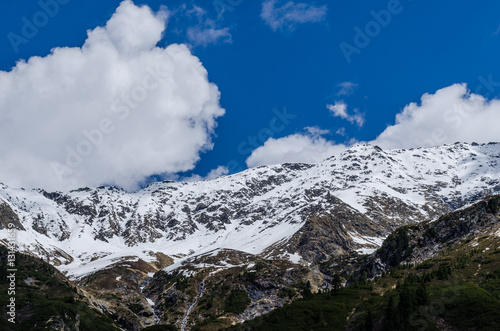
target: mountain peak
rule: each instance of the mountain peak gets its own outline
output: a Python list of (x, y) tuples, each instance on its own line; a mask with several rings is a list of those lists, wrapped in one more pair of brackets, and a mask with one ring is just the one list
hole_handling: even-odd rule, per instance
[[(370, 250), (391, 230), (400, 225), (417, 223), (437, 216), (492, 193), (500, 192), (500, 144), (476, 145), (461, 143), (437, 147), (402, 150), (383, 150), (378, 146), (363, 144), (353, 146), (343, 153), (316, 164), (296, 163), (259, 167), (211, 180), (195, 182), (158, 182), (132, 194), (116, 187), (84, 188), (67, 192), (27, 191), (0, 186), (0, 197), (18, 217), (26, 231), (17, 237), (22, 250), (30, 251), (49, 260), (59, 260), (59, 268), (76, 277), (112, 264), (118, 259), (131, 256), (152, 262), (157, 252), (173, 257), (178, 261), (215, 249), (237, 249), (248, 254), (269, 254), (282, 257), (288, 254), (303, 254), (301, 258), (317, 260), (317, 256), (299, 248), (297, 243), (311, 237), (310, 232), (320, 233), (327, 224), (338, 224), (337, 237), (322, 237), (325, 242), (334, 242), (345, 250)], [(330, 246), (323, 257), (334, 254), (338, 246)], [(0, 230), (3, 237), (8, 234)]]

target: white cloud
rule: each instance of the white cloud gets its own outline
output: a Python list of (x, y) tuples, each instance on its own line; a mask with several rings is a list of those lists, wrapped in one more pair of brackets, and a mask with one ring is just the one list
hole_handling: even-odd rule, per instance
[(307, 128), (303, 128), (313, 137), (319, 137), (325, 135), (330, 134), (330, 131), (325, 129), (322, 129), (318, 127), (305, 127)]
[(47, 57), (33, 57), (27, 61), (21, 61), (9, 72), (0, 71), (0, 180), (9, 185), (21, 187), (43, 187), (49, 189), (64, 189), (103, 184), (111, 184), (134, 190), (149, 175), (161, 173), (172, 173), (191, 170), (200, 157), (199, 153), (212, 148), (211, 136), (216, 125), (215, 119), (225, 113), (219, 104), (220, 94), (217, 87), (208, 81), (207, 72), (197, 57), (193, 56), (185, 45), (172, 44), (165, 48), (156, 47), (165, 29), (168, 13), (164, 10), (154, 14), (147, 6), (139, 7), (127, 0), (122, 2), (106, 26), (89, 31), (87, 40), (81, 48), (55, 48)]
[(219, 42), (228, 43), (232, 43), (232, 36), (230, 32), (228, 27), (222, 28), (217, 27), (217, 22), (207, 17), (207, 12), (203, 9), (195, 5), (191, 10), (187, 12), (188, 15), (195, 16), (198, 21), (198, 25), (187, 28), (187, 37), (190, 43), (191, 43), (195, 46), (201, 45), (201, 46), (205, 47), (209, 44), (215, 44)]
[(354, 115), (352, 115), (348, 114), (347, 110), (347, 106), (345, 102), (341, 101), (336, 101), (334, 105), (329, 104), (327, 107), (333, 114), (335, 117), (339, 117), (348, 121), (352, 123), (356, 123), (359, 127), (362, 127), (365, 121), (364, 116), (365, 115), (361, 113), (356, 109), (354, 109)]
[(340, 135), (341, 136), (346, 136), (346, 131), (345, 127), (343, 127), (339, 128), (336, 132), (336, 134)]
[(335, 117), (340, 117), (344, 119), (346, 119), (350, 116), (347, 113), (347, 105), (342, 101), (336, 101), (334, 105), (327, 105), (327, 108), (332, 112)]
[[(387, 149), (395, 149), (438, 146), (449, 143), (460, 142), (479, 143), (500, 142), (500, 99), (488, 100), (481, 96), (470, 92), (465, 84), (456, 84), (439, 90), (433, 94), (423, 94), (420, 104), (411, 103), (404, 108), (402, 112), (396, 115), (396, 123), (388, 127), (374, 140), (368, 143)], [(317, 162), (327, 157), (342, 152), (346, 147), (358, 142), (355, 138), (351, 138), (345, 145), (338, 145), (321, 137), (325, 132), (313, 129), (304, 134), (296, 134), (278, 139), (270, 139), (262, 146), (256, 149), (247, 160), (247, 165), (251, 167), (263, 164), (273, 164), (287, 162)], [(348, 118), (347, 107), (344, 103), (340, 102), (328, 107), (335, 115), (344, 118)], [(345, 136), (345, 129), (341, 128), (336, 133)]]
[(339, 84), (336, 86), (340, 88), (338, 92), (335, 94), (338, 96), (348, 96), (354, 93), (355, 88), (359, 85), (358, 84), (351, 82), (343, 82)]
[(218, 166), (217, 168), (213, 169), (204, 177), (201, 176), (196, 174), (185, 178), (175, 177), (175, 180), (187, 181), (191, 182), (192, 181), (196, 181), (211, 180), (229, 174), (229, 170), (227, 167), (223, 166)]
[(225, 43), (232, 43), (232, 36), (229, 32), (229, 28), (218, 29), (211, 27), (202, 27), (198, 26), (188, 28), (187, 32), (187, 36), (190, 42), (194, 45), (200, 45), (205, 47), (209, 44), (215, 44), (220, 40)]
[(308, 128), (306, 133), (299, 133), (291, 135), (278, 139), (270, 138), (261, 146), (253, 151), (251, 155), (247, 158), (246, 163), (248, 167), (253, 167), (261, 165), (279, 164), (289, 162), (293, 162), (314, 163), (319, 162), (331, 156), (339, 153), (347, 148), (343, 145), (335, 145), (335, 143), (327, 140), (322, 136), (325, 132), (319, 129)]
[(500, 142), (500, 131), (498, 125), (500, 121), (500, 100), (488, 100), (481, 96), (468, 91), (466, 84), (456, 84), (439, 90), (434, 94), (423, 94), (420, 104), (412, 103), (406, 106), (403, 111), (396, 116), (396, 123), (383, 131), (372, 143), (379, 145), (383, 148), (399, 148), (426, 147), (458, 142), (473, 142), (484, 143), (493, 141)]
[(208, 180), (216, 178), (229, 174), (229, 171), (227, 167), (223, 166), (220, 166), (210, 171), (205, 178), (206, 179)]
[(277, 6), (278, 0), (267, 0), (262, 3), (261, 17), (265, 23), (271, 27), (273, 31), (282, 30), (286, 30), (293, 31), (298, 24), (319, 22), (323, 21), (326, 16), (327, 11), (327, 7), (326, 5), (319, 7), (311, 4), (303, 3), (297, 3), (290, 1), (280, 6)]

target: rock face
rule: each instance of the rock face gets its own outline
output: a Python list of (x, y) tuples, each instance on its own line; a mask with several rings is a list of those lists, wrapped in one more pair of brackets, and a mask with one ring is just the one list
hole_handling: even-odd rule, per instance
[(14, 213), (8, 204), (0, 200), (0, 230), (7, 229), (11, 228), (19, 230), (25, 230), (20, 221), (16, 213)]
[(496, 195), (487, 198), (472, 205), (442, 216), (433, 222), (428, 221), (413, 225), (401, 227), (388, 236), (380, 248), (367, 258), (367, 262), (355, 274), (359, 276), (364, 268), (368, 276), (373, 277), (403, 263), (417, 264), (435, 256), (440, 252), (457, 244), (469, 241), (478, 236), (491, 237), (500, 237), (500, 195)]
[[(445, 243), (459, 240), (472, 231), (480, 231), (485, 218), (462, 215), (466, 222), (438, 217), (485, 196), (500, 192), (500, 144), (456, 144), (432, 148), (385, 151), (375, 146), (357, 145), (318, 164), (288, 164), (258, 167), (233, 175), (202, 182), (165, 182), (153, 184), (138, 192), (130, 193), (114, 187), (85, 188), (67, 192), (47, 192), (41, 189), (32, 190), (14, 189), (0, 183), (0, 240), (7, 240), (7, 224), (16, 224), (19, 249), (49, 262), (81, 286), (91, 305), (112, 318), (124, 329), (137, 329), (159, 323), (191, 326), (207, 317), (225, 314), (230, 324), (249, 319), (296, 299), (308, 291), (331, 288), (334, 276), (340, 270), (345, 273), (374, 275), (402, 261), (425, 260)], [(380, 249), (361, 263), (357, 253), (371, 254), (395, 228), (403, 226), (390, 235)], [(486, 202), (488, 209), (498, 208), (498, 202)]]
[[(424, 262), (434, 256), (443, 265), (451, 265), (459, 271), (471, 262), (479, 262), (478, 270), (498, 270), (498, 259), (492, 259), (500, 250), (500, 195), (492, 196), (433, 220), (400, 227), (391, 233), (376, 252), (370, 255), (359, 255), (352, 251), (355, 247), (348, 247), (344, 253), (317, 264), (300, 264), (277, 258), (269, 259), (231, 249), (221, 249), (187, 258), (175, 264), (167, 256), (158, 256), (159, 264), (126, 260), (111, 267), (83, 277), (76, 282), (70, 282), (53, 267), (38, 259), (21, 254), (17, 257), (23, 266), (21, 278), (30, 288), (22, 287), (19, 296), (20, 302), (30, 302), (22, 305), (21, 324), (26, 327), (38, 323), (52, 329), (65, 330), (93, 329), (114, 330), (118, 329), (139, 330), (152, 325), (172, 324), (185, 330), (200, 329), (219, 330), (250, 319), (255, 329), (259, 329), (261, 320), (256, 318), (297, 299), (311, 297), (311, 291), (338, 288), (346, 280), (350, 282), (358, 280), (363, 274), (371, 278), (406, 263), (418, 264), (419, 273), (432, 267), (437, 260)], [(315, 217), (303, 225), (315, 233), (303, 243), (308, 252), (321, 251), (326, 244), (314, 238), (324, 236), (323, 232), (338, 221), (331, 217)], [(396, 276), (371, 283), (389, 290), (392, 285), (383, 284), (390, 278), (396, 283)], [(46, 315), (47, 305), (57, 305), (54, 315)], [(302, 228), (292, 239), (300, 240), (308, 232)], [(34, 299), (51, 298), (40, 305), (34, 304)], [(492, 272), (479, 274), (478, 279), (488, 279)], [(6, 248), (0, 247), (0, 252), (4, 260), (8, 253)], [(356, 313), (349, 316), (350, 323), (356, 322)], [(379, 292), (373, 292), (364, 294), (370, 297)], [(347, 237), (351, 229), (338, 238)], [(464, 271), (463, 275), (472, 275), (471, 271)], [(88, 309), (93, 307), (105, 315)], [(37, 288), (35, 297), (30, 290)], [(361, 297), (358, 302), (369, 301)], [(314, 310), (318, 306), (308, 306)]]
[[(84, 188), (68, 192), (52, 192), (16, 189), (0, 184), (0, 193), (2, 222), (11, 218), (20, 230), (17, 239), (21, 248), (59, 265), (59, 269), (74, 277), (85, 275), (131, 257), (153, 262), (158, 252), (174, 258), (178, 262), (188, 257), (218, 249), (233, 249), (256, 255), (278, 258), (285, 258), (297, 254), (305, 261), (318, 262), (340, 253), (355, 250), (366, 252), (373, 250), (390, 231), (401, 225), (412, 224), (437, 216), (489, 194), (500, 192), (500, 144), (456, 144), (433, 148), (385, 151), (376, 146), (355, 145), (343, 153), (316, 164), (288, 164), (258, 167), (233, 175), (202, 182), (169, 182), (155, 183), (140, 191), (131, 194), (115, 187)], [(0, 230), (0, 235), (5, 237), (7, 232)]]
[[(350, 251), (370, 246), (370, 237), (375, 245), (378, 238), (383, 237), (386, 229), (377, 224), (356, 210), (337, 200), (333, 205), (332, 210), (314, 216), (308, 219), (299, 231), (296, 232), (286, 243), (287, 250), (292, 254), (296, 252), (306, 261), (316, 263), (327, 260), (333, 256), (342, 255)], [(365, 243), (359, 243), (355, 234), (363, 234), (364, 238), (369, 240)]]

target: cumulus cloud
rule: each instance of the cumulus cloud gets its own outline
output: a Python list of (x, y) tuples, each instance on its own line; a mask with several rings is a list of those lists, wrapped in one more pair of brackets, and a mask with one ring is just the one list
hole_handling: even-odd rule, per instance
[(341, 101), (336, 101), (334, 105), (329, 104), (327, 107), (332, 113), (334, 117), (339, 117), (348, 121), (352, 123), (356, 123), (359, 127), (362, 127), (364, 123), (365, 119), (364, 118), (364, 114), (360, 113), (357, 109), (354, 109), (354, 115), (350, 115), (347, 111), (347, 105), (345, 102)]
[(327, 7), (326, 5), (318, 7), (312, 4), (302, 3), (297, 3), (290, 1), (282, 5), (277, 5), (279, 0), (267, 0), (262, 3), (261, 17), (264, 22), (271, 27), (272, 31), (283, 30), (293, 31), (298, 24), (320, 22), (325, 19), (327, 11)]
[(205, 178), (206, 179), (208, 180), (213, 179), (229, 174), (229, 171), (227, 167), (223, 166), (220, 166), (210, 171)]
[(211, 170), (205, 177), (195, 174), (189, 177), (182, 178), (177, 176), (175, 180), (187, 181), (189, 182), (196, 181), (211, 180), (229, 174), (229, 170), (227, 167), (223, 166), (219, 166), (216, 168)]
[(397, 148), (428, 147), (457, 142), (473, 142), (484, 143), (494, 141), (500, 141), (500, 131), (497, 126), (500, 121), (500, 99), (488, 100), (481, 96), (470, 92), (465, 84), (456, 84), (439, 90), (433, 94), (423, 94), (420, 104), (412, 103), (406, 106), (403, 111), (396, 116), (396, 123), (386, 129), (372, 142), (384, 148)]
[(327, 140), (322, 136), (328, 132), (315, 127), (312, 128), (308, 127), (305, 133), (300, 133), (294, 134), (278, 139), (270, 138), (261, 146), (253, 151), (251, 155), (247, 158), (246, 163), (248, 167), (253, 167), (263, 165), (279, 164), (289, 162), (293, 162), (314, 163), (319, 162), (331, 156), (339, 153), (347, 148), (343, 145), (337, 145), (332, 141)]
[(228, 43), (232, 43), (232, 37), (228, 27), (220, 28), (217, 26), (217, 22), (212, 19), (208, 18), (207, 12), (202, 8), (195, 5), (192, 9), (187, 12), (188, 15), (196, 17), (198, 24), (187, 29), (187, 37), (190, 43), (196, 46), (200, 45), (205, 47), (209, 44), (215, 44), (219, 42)]
[[(479, 143), (500, 142), (500, 131), (497, 126), (500, 121), (500, 99), (489, 100), (480, 95), (472, 93), (468, 90), (466, 84), (456, 84), (437, 91), (433, 94), (427, 93), (422, 96), (420, 104), (410, 103), (396, 117), (395, 124), (387, 127), (377, 138), (369, 143), (388, 149), (395, 149), (437, 146), (450, 143), (459, 142)], [(337, 145), (332, 141), (327, 140), (322, 137), (324, 132), (313, 129), (304, 134), (296, 134), (278, 139), (270, 139), (262, 146), (253, 151), (252, 155), (247, 160), (247, 165), (251, 167), (263, 164), (271, 164), (287, 162), (318, 162), (330, 155), (342, 152), (346, 147), (359, 142), (353, 138), (343, 145)], [(335, 115), (344, 118), (348, 118), (347, 106), (340, 101), (329, 108)], [(335, 134), (345, 135), (345, 129), (341, 128)]]
[(147, 6), (139, 7), (128, 0), (122, 2), (105, 26), (88, 31), (88, 37), (83, 46), (74, 48), (54, 48), (47, 57), (33, 57), (26, 61), (21, 61), (9, 72), (0, 71), (0, 181), (19, 187), (42, 187), (55, 190), (109, 184), (134, 189), (147, 177), (153, 174), (187, 171), (193, 168), (201, 153), (213, 147), (211, 137), (216, 126), (216, 118), (225, 114), (219, 103), (220, 94), (217, 87), (208, 81), (207, 72), (197, 57), (193, 56), (185, 45), (172, 44), (164, 48), (157, 47), (166, 26), (168, 15), (166, 9), (154, 14)]

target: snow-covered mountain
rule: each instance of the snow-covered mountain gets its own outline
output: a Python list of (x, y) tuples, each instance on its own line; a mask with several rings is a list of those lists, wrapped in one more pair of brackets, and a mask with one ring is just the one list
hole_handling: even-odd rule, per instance
[(377, 247), (388, 233), (397, 226), (430, 219), (487, 195), (500, 192), (500, 143), (480, 144), (457, 143), (438, 147), (387, 151), (372, 145), (355, 145), (343, 153), (316, 164), (288, 164), (256, 167), (237, 174), (199, 182), (160, 182), (134, 193), (129, 193), (113, 187), (85, 188), (69, 192), (47, 192), (41, 189), (33, 190), (16, 189), (0, 184), (0, 239), (6, 241), (8, 233), (6, 229), (7, 223), (16, 223), (18, 245), (23, 250), (44, 258), (72, 277), (79, 277), (119, 262), (138, 260), (155, 261), (160, 253), (173, 257), (177, 265), (196, 256), (223, 249), (235, 250), (270, 257), (289, 258), (293, 263), (302, 260), (307, 262), (320, 261), (333, 255), (352, 250), (367, 252)]

